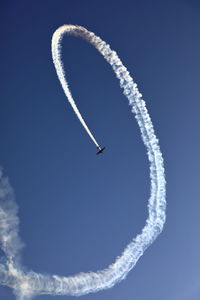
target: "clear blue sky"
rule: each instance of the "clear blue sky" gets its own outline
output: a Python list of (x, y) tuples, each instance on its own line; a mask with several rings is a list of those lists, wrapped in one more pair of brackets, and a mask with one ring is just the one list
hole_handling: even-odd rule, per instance
[[(200, 203), (199, 181), (200, 169), (199, 153), (200, 149), (199, 134), (200, 84), (200, 2), (193, 0), (158, 1), (112, 0), (90, 1), (86, 0), (20, 1), (2, 1), (0, 6), (1, 60), (0, 76), (1, 84), (0, 111), (0, 162), (15, 191), (16, 200), (20, 208), (20, 234), (27, 247), (23, 250), (23, 264), (34, 271), (68, 276), (78, 272), (102, 269), (114, 261), (128, 243), (143, 227), (147, 214), (147, 201), (149, 194), (148, 164), (145, 149), (140, 138), (139, 130), (128, 104), (110, 67), (93, 47), (80, 39), (65, 36), (63, 44), (63, 59), (72, 93), (82, 114), (99, 143), (107, 148), (105, 153), (100, 157), (95, 156), (96, 149), (79, 123), (66, 99), (56, 76), (51, 57), (51, 38), (55, 29), (64, 24), (77, 24), (85, 27), (105, 39), (118, 54), (135, 80), (145, 100), (158, 136), (165, 161), (167, 180), (167, 221), (163, 232), (139, 261), (135, 269), (130, 272), (126, 280), (109, 290), (84, 296), (82, 300), (147, 300), (200, 300), (200, 223), (199, 219)], [(15, 300), (10, 288), (0, 287), (0, 300)], [(39, 296), (37, 300), (51, 300), (51, 296)], [(55, 300), (65, 298), (55, 296)], [(74, 297), (64, 297), (70, 300)]]

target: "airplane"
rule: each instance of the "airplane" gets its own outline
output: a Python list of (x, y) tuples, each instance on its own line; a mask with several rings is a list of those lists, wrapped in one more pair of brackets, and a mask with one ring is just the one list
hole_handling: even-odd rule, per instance
[(103, 153), (103, 152), (105, 149), (105, 147), (101, 148), (99, 145), (97, 148), (99, 150), (96, 154), (98, 155), (102, 153)]

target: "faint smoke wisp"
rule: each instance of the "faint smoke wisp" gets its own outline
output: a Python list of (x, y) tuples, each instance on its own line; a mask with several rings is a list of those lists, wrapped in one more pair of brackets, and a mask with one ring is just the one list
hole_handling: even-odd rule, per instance
[(61, 43), (63, 35), (66, 33), (82, 37), (94, 46), (112, 67), (119, 81), (124, 94), (127, 98), (134, 114), (140, 129), (142, 139), (147, 149), (147, 154), (150, 165), (150, 183), (151, 181), (150, 196), (148, 202), (148, 217), (142, 232), (132, 239), (121, 255), (113, 263), (103, 270), (95, 272), (82, 273), (68, 277), (63, 277), (56, 275), (47, 275), (25, 270), (20, 263), (20, 251), (23, 245), (19, 237), (18, 230), (19, 220), (17, 214), (17, 206), (15, 202), (13, 192), (8, 180), (3, 175), (2, 170), (0, 170), (0, 246), (5, 256), (0, 259), (0, 284), (11, 287), (19, 300), (29, 299), (33, 296), (44, 294), (55, 295), (81, 295), (109, 288), (126, 277), (128, 273), (136, 264), (138, 260), (143, 254), (147, 247), (151, 245), (163, 229), (166, 217), (165, 212), (166, 206), (165, 193), (165, 178), (162, 155), (154, 131), (153, 126), (144, 101), (128, 71), (123, 65), (116, 52), (111, 50), (109, 45), (107, 44), (93, 33), (80, 26), (68, 25), (64, 25), (55, 31), (52, 40), (52, 51), (53, 61), (60, 81), (65, 93), (77, 116), (97, 147), (98, 144), (91, 133), (81, 115), (73, 99), (66, 80), (61, 59)]

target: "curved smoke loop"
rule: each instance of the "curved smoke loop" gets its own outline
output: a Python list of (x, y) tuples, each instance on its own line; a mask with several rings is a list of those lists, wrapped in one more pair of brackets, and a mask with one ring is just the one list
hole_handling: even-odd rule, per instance
[(13, 192), (8, 180), (3, 175), (2, 170), (0, 170), (0, 246), (5, 255), (6, 259), (0, 261), (0, 284), (5, 285), (12, 288), (18, 299), (28, 299), (33, 296), (41, 294), (62, 295), (82, 295), (111, 287), (121, 280), (125, 278), (128, 273), (136, 264), (138, 260), (149, 245), (155, 240), (162, 230), (164, 225), (166, 216), (165, 213), (166, 204), (165, 195), (165, 180), (163, 162), (162, 156), (150, 117), (136, 85), (116, 53), (109, 48), (111, 47), (93, 33), (80, 26), (68, 25), (64, 25), (55, 31), (52, 40), (52, 55), (57, 74), (65, 93), (77, 116), (96, 146), (99, 146), (83, 119), (75, 104), (66, 81), (61, 59), (61, 42), (62, 38), (65, 33), (72, 34), (84, 38), (96, 48), (103, 56), (111, 66), (120, 82), (124, 94), (128, 99), (130, 105), (135, 116), (141, 132), (142, 139), (147, 149), (147, 153), (150, 164), (151, 193), (148, 202), (148, 210), (149, 214), (142, 232), (133, 239), (114, 263), (104, 270), (95, 272), (82, 273), (68, 277), (61, 277), (57, 275), (45, 275), (25, 270), (19, 263), (20, 251), (23, 246), (18, 233), (18, 226), (19, 220), (17, 214), (17, 206), (15, 202)]

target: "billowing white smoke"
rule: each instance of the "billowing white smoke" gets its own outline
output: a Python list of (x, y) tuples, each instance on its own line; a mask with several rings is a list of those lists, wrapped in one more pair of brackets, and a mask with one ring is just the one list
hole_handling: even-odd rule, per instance
[(120, 85), (123, 89), (123, 93), (127, 97), (140, 129), (142, 138), (144, 143), (147, 148), (147, 153), (150, 164), (150, 169), (151, 191), (148, 203), (148, 210), (149, 214), (142, 232), (135, 237), (125, 249), (121, 256), (117, 258), (115, 262), (106, 269), (101, 271), (94, 272), (82, 273), (69, 277), (63, 277), (56, 275), (45, 275), (36, 273), (32, 271), (24, 271), (19, 261), (19, 255), (22, 244), (18, 235), (18, 226), (17, 207), (14, 200), (13, 192), (9, 184), (8, 180), (3, 177), (2, 171), (0, 171), (0, 246), (6, 257), (0, 260), (0, 284), (8, 286), (12, 288), (19, 300), (28, 299), (33, 296), (41, 294), (62, 295), (82, 295), (111, 287), (121, 280), (125, 278), (128, 273), (135, 265), (145, 250), (156, 238), (162, 230), (165, 222), (165, 210), (166, 206), (165, 195), (165, 180), (162, 155), (156, 138), (151, 120), (137, 87), (133, 80), (117, 55), (115, 51), (112, 51), (108, 45), (93, 33), (88, 31), (83, 27), (71, 25), (64, 25), (56, 30), (53, 36), (52, 43), (52, 51), (53, 59), (59, 79), (71, 105), (75, 112), (96, 146), (98, 146), (98, 144), (89, 130), (75, 104), (66, 81), (60, 55), (61, 41), (64, 33), (67, 33), (79, 36), (85, 39), (95, 46), (112, 67), (117, 77), (120, 81)]

